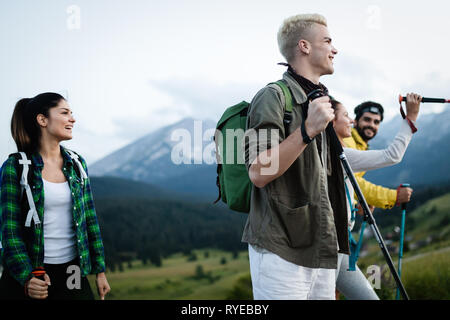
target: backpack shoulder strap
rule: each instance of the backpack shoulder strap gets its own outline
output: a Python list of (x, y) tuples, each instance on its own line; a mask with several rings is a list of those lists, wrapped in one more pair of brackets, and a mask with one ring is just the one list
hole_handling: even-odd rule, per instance
[[(13, 157), (15, 158), (14, 165), (18, 179), (19, 179), (19, 184), (21, 184), (22, 180), (27, 183), (31, 181), (32, 176), (31, 175), (33, 170), (32, 169), (33, 165), (31, 160), (28, 160), (29, 156), (25, 154), (24, 156), (27, 161), (26, 160), (26, 165), (28, 168), (28, 173), (26, 173), (26, 177), (23, 177), (25, 165), (20, 162), (24, 162), (22, 154), (19, 152), (16, 153), (10, 154), (8, 158)], [(24, 190), (22, 188), (22, 194)]]
[(289, 125), (291, 123), (292, 119), (292, 108), (293, 110), (292, 96), (291, 92), (284, 80), (278, 80), (278, 81), (271, 83), (267, 84), (269, 86), (276, 89), (284, 98), (285, 99), (282, 99), (284, 111), (284, 116), (283, 120), (285, 132), (285, 136), (287, 136)]
[(84, 184), (84, 181), (88, 178), (86, 173), (83, 167), (79, 158), (79, 155), (73, 151), (65, 148), (64, 150), (68, 153), (72, 160), (75, 164), (83, 184)]
[(275, 82), (276, 86), (277, 84), (281, 89), (285, 98), (285, 110), (288, 112), (292, 112), (293, 105), (292, 100), (292, 95), (290, 90), (284, 80), (279, 80)]
[(40, 221), (37, 212), (28, 179), (30, 171), (30, 167), (32, 167), (32, 161), (28, 159), (28, 158), (25, 152), (18, 152), (20, 153), (11, 154), (17, 161), (18, 166), (16, 167), (18, 176), (20, 176), (21, 194), (21, 198), (24, 192), (25, 192), (29, 206), (29, 210), (26, 217), (25, 224), (26, 228), (31, 226), (31, 220), (33, 220), (35, 225), (39, 225)]

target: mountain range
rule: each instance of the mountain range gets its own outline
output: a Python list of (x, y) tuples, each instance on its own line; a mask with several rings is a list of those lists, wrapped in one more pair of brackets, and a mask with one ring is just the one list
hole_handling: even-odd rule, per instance
[(167, 126), (147, 135), (101, 159), (90, 166), (90, 176), (108, 176), (115, 177), (148, 183), (163, 189), (188, 194), (205, 195), (212, 201), (217, 192), (215, 183), (216, 179), (216, 170), (213, 137), (216, 123), (211, 120), (196, 120), (192, 118), (187, 118), (172, 125)]
[[(103, 158), (90, 166), (90, 173), (94, 176), (110, 176), (144, 182), (150, 184), (167, 191), (203, 196), (207, 202), (213, 201), (217, 195), (216, 178), (216, 163), (214, 155), (214, 145), (212, 138), (216, 123), (211, 120), (202, 121), (188, 118), (171, 125), (160, 129), (141, 138)], [(370, 181), (390, 187), (394, 187), (402, 183), (409, 183), (413, 185), (429, 185), (450, 182), (450, 144), (450, 109), (441, 113), (420, 115), (417, 122), (418, 130), (414, 135), (401, 163), (391, 167), (373, 171), (367, 173), (366, 178)], [(371, 149), (384, 149), (394, 137), (398, 129), (401, 120), (400, 115), (387, 122), (382, 124), (376, 137), (369, 144)]]

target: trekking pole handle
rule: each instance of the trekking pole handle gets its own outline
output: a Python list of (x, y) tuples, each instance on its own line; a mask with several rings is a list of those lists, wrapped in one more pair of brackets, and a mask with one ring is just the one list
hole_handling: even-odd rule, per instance
[[(405, 188), (410, 187), (410, 184), (406, 183), (401, 183), (403, 184), (400, 184), (399, 188)], [(406, 210), (407, 204), (406, 202), (405, 202), (401, 204), (401, 208), (402, 210)]]
[[(449, 99), (439, 98), (434, 98), (422, 97), (421, 102), (424, 103), (449, 103), (450, 101)], [(407, 101), (405, 96), (399, 95), (399, 101), (400, 103), (404, 101), (406, 102)]]
[(36, 269), (32, 271), (33, 276), (39, 279), (44, 281), (45, 280), (44, 275), (46, 274), (46, 270), (45, 272), (44, 268), (40, 267), (41, 268), (36, 268)]

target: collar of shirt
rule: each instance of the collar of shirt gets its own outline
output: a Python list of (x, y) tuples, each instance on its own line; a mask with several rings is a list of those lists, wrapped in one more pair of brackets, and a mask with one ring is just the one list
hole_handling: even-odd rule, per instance
[(352, 136), (356, 143), (357, 147), (357, 149), (362, 150), (367, 150), (369, 146), (368, 143), (365, 142), (359, 134), (356, 128), (352, 128)]
[[(32, 154), (32, 162), (41, 172), (44, 165), (44, 163), (42, 157), (39, 152), (36, 152)], [(70, 165), (73, 165), (72, 159), (71, 159), (69, 154), (66, 152), (64, 147), (62, 146), (60, 146), (61, 154), (63, 158), (63, 167), (66, 167)]]

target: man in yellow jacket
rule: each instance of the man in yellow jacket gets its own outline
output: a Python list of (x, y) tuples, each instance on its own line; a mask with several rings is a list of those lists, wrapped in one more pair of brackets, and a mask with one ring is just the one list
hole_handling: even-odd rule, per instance
[[(352, 130), (352, 137), (346, 138), (344, 140), (345, 145), (348, 147), (360, 150), (367, 150), (369, 146), (368, 141), (375, 137), (378, 131), (380, 124), (383, 119), (383, 108), (380, 104), (370, 101), (359, 104), (354, 110), (355, 116), (355, 126)], [(385, 209), (391, 209), (395, 204), (400, 203), (409, 202), (413, 190), (410, 188), (391, 189), (376, 185), (368, 181), (363, 178), (365, 172), (359, 172), (355, 174), (356, 179), (365, 198), (369, 206)]]

